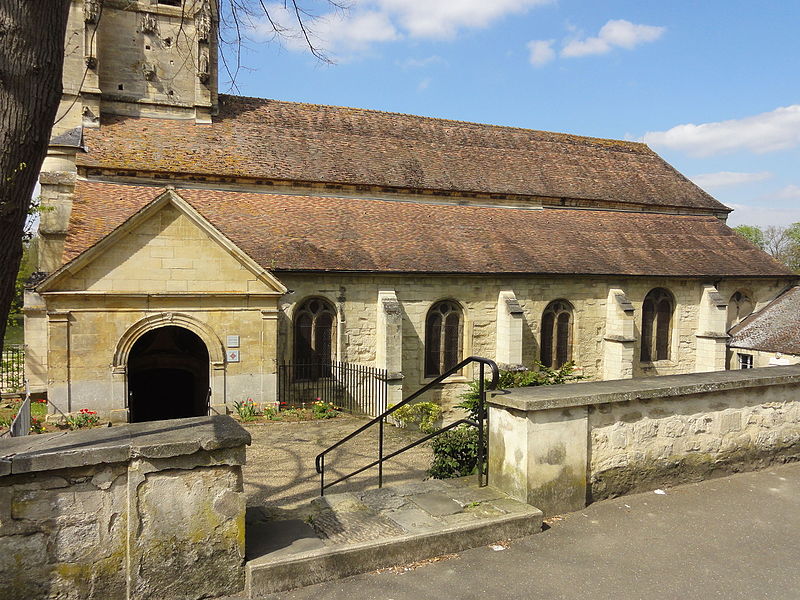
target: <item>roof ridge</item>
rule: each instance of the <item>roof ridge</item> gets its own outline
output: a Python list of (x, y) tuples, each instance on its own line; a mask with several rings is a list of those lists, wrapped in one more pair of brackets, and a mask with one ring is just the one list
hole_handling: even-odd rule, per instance
[(518, 131), (523, 132), (545, 134), (561, 138), (599, 143), (606, 143), (610, 142), (632, 148), (645, 149), (652, 153), (652, 149), (644, 142), (617, 139), (535, 129), (516, 126), (496, 124), (428, 116), (415, 114), (366, 108), (293, 101), (228, 94), (219, 94), (219, 99), (228, 98), (258, 101), (264, 103), (270, 102), (279, 104), (321, 108), (342, 109), (374, 114), (407, 117), (429, 121), (477, 126), (483, 128)]

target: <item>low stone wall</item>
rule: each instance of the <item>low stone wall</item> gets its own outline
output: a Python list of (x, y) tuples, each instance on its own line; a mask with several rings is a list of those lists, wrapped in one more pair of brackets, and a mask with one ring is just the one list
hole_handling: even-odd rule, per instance
[(251, 436), (229, 416), (216, 416), (135, 424), (69, 433), (32, 436), (0, 441), (0, 597), (10, 600), (36, 600), (197, 599), (225, 595), (244, 588), (245, 510), (241, 468)]
[(778, 367), (519, 389), (495, 393), (490, 400), (490, 483), (550, 514), (579, 509), (594, 500), (761, 467), (774, 463), (800, 459), (800, 366)]

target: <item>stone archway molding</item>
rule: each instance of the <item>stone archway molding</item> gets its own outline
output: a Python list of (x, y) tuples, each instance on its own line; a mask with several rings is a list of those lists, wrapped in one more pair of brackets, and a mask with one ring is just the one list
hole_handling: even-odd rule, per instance
[(123, 335), (118, 342), (114, 357), (112, 368), (116, 370), (120, 368), (126, 369), (127, 363), (131, 349), (141, 336), (150, 331), (167, 326), (175, 326), (182, 327), (196, 334), (206, 345), (211, 363), (224, 363), (225, 359), (224, 347), (221, 341), (214, 331), (205, 323), (187, 314), (170, 312), (166, 312), (147, 316), (133, 324)]
[(225, 358), (224, 347), (219, 337), (207, 324), (187, 314), (174, 312), (163, 312), (142, 318), (128, 328), (117, 343), (111, 368), (112, 386), (112, 399), (116, 411), (124, 411), (126, 415), (119, 415), (118, 420), (128, 421), (128, 404), (127, 363), (133, 346), (145, 333), (167, 326), (175, 326), (184, 328), (196, 334), (203, 342), (208, 350), (210, 365), (209, 379), (211, 390), (211, 412), (224, 411), (225, 399)]

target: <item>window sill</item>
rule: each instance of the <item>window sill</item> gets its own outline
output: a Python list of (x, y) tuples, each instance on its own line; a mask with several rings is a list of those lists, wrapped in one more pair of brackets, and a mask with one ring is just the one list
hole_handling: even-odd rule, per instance
[[(469, 383), (470, 379), (464, 375), (453, 375), (440, 382), (441, 385), (457, 383)], [(424, 377), (420, 382), (421, 385), (426, 385), (434, 381), (437, 377)]]
[(640, 361), (640, 367), (643, 369), (654, 368), (675, 367), (679, 364), (677, 362), (670, 359), (664, 359), (666, 360), (648, 361)]

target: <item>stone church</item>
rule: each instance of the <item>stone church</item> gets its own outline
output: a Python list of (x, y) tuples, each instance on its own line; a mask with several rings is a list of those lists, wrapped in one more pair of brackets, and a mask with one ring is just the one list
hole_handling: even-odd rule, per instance
[[(67, 34), (63, 100), (41, 176), (40, 279), (26, 295), (27, 370), (33, 388), (46, 392), (56, 410), (66, 413), (89, 407), (118, 422), (224, 411), (238, 401), (276, 402), (280, 364), (304, 365), (296, 379), (331, 377), (326, 365), (343, 362), (386, 369), (389, 402), (395, 402), (470, 355), (486, 356), (506, 365), (574, 363), (587, 379), (610, 379), (725, 369), (729, 326), (772, 301), (796, 280), (792, 273), (734, 233), (724, 222), (730, 210), (693, 184), (644, 144), (382, 112), (217, 94), (216, 8), (209, 0), (74, 0)], [(430, 398), (449, 406), (474, 374), (469, 368), (448, 378)]]

